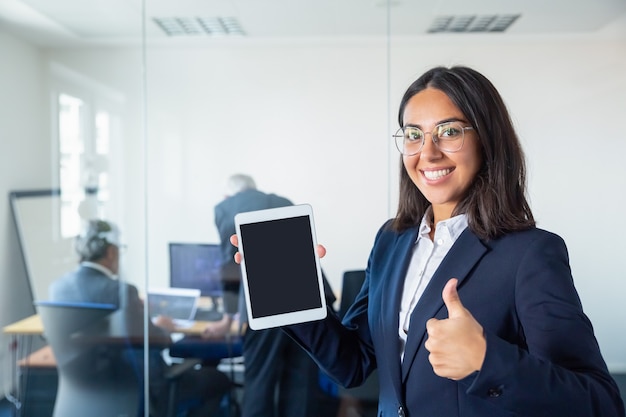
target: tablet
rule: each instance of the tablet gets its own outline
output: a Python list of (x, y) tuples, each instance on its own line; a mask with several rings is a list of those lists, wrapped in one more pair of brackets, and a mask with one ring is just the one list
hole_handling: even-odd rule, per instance
[(238, 250), (242, 256), (241, 267), (248, 319), (248, 324), (253, 330), (257, 330), (323, 319), (327, 314), (323, 283), (319, 259), (316, 252), (316, 241), (312, 209), (308, 204), (283, 207), (240, 213), (235, 216), (236, 231), (239, 245)]

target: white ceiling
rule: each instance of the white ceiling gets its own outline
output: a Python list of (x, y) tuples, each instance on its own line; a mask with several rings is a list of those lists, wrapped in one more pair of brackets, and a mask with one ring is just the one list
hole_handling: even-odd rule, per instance
[[(40, 45), (52, 45), (82, 43), (114, 43), (137, 42), (142, 35), (142, 9), (146, 9), (146, 35), (153, 40), (168, 39), (152, 19), (171, 17), (235, 17), (249, 38), (312, 37), (316, 38), (378, 36), (387, 34), (387, 20), (393, 35), (404, 36), (423, 36), (436, 17), (450, 15), (461, 16), (466, 15), (517, 14), (521, 15), (504, 34), (594, 33), (626, 26), (626, 0), (389, 0), (390, 5), (388, 13), (387, 0), (145, 0), (145, 7), (142, 0), (0, 0), (0, 29), (14, 33)], [(504, 36), (500, 32), (492, 36)]]

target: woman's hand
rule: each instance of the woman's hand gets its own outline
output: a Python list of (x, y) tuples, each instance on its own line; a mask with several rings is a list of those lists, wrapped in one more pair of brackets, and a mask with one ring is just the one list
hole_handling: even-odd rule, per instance
[(483, 328), (463, 305), (458, 295), (456, 287), (458, 280), (454, 278), (449, 280), (442, 292), (442, 298), (448, 310), (448, 318), (440, 320), (432, 317), (426, 324), (428, 338), (425, 343), (426, 349), (430, 352), (429, 360), (436, 375), (454, 380), (458, 380), (464, 378), (472, 373), (481, 369), (486, 353), (486, 342), (483, 332)]
[[(326, 250), (324, 246), (318, 244), (316, 250), (319, 257), (319, 258), (323, 258), (326, 254)], [(232, 234), (230, 238), (230, 242), (233, 246), (238, 247), (238, 238), (236, 234)], [(241, 264), (241, 254), (237, 251), (234, 256), (234, 259), (237, 264)]]

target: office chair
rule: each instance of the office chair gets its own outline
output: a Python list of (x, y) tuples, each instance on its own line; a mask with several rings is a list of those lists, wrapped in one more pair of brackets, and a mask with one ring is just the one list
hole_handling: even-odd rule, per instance
[[(57, 361), (57, 368), (59, 380), (54, 408), (53, 417), (136, 417), (144, 415), (143, 375), (143, 338), (132, 334), (124, 324), (124, 311), (108, 304), (39, 301), (35, 304), (44, 326), (44, 336), (51, 347)], [(165, 416), (175, 417), (177, 412), (176, 401), (178, 378), (196, 365), (199, 361), (186, 361), (185, 363), (171, 368), (164, 374), (168, 389), (169, 399)], [(150, 407), (150, 415), (155, 415), (156, 410)]]
[(206, 340), (196, 336), (187, 336), (170, 346), (169, 355), (173, 357), (185, 358), (185, 363), (191, 358), (195, 359), (204, 366), (214, 366), (220, 368), (218, 365), (222, 364), (226, 369), (221, 371), (228, 375), (231, 382), (231, 389), (228, 395), (228, 409), (227, 416), (232, 417), (240, 415), (240, 405), (236, 398), (235, 390), (243, 388), (243, 383), (237, 381), (234, 368), (237, 360), (242, 358), (243, 350), (243, 336), (229, 336), (222, 340)]
[(116, 310), (115, 305), (82, 303), (46, 302), (35, 302), (44, 327), (44, 336), (51, 347), (56, 358), (59, 381), (54, 409), (53, 417), (104, 417), (119, 416), (136, 417), (141, 399), (140, 382), (132, 365), (124, 353), (127, 347), (124, 339), (108, 337), (108, 316)]
[[(360, 409), (359, 414), (365, 416), (375, 416), (377, 411), (379, 391), (379, 383), (378, 372), (376, 369), (361, 386), (350, 388), (339, 388), (339, 396), (343, 398), (354, 400), (356, 403), (356, 408)], [(342, 290), (340, 302), (339, 315), (342, 319), (358, 294), (362, 286), (365, 279), (365, 270), (350, 270), (343, 273)]]
[(352, 270), (344, 272), (342, 282), (342, 288), (339, 311), (338, 312), (340, 318), (343, 319), (348, 309), (354, 301), (360, 290), (365, 279), (365, 270)]

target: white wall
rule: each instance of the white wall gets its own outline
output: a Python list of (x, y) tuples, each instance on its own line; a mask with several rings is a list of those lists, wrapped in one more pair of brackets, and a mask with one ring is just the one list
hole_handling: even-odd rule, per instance
[[(125, 212), (124, 230), (130, 246), (124, 267), (128, 278), (143, 287), (146, 274), (153, 285), (167, 284), (167, 241), (217, 242), (212, 207), (221, 200), (224, 180), (231, 172), (242, 171), (254, 175), (261, 189), (282, 194), (298, 203), (311, 202), (317, 219), (318, 239), (330, 249), (322, 265), (337, 291), (343, 270), (364, 267), (375, 232), (394, 208), (398, 158), (389, 138), (395, 127), (396, 104), (407, 85), (428, 67), (440, 64), (470, 64), (485, 73), (501, 91), (518, 127), (529, 160), (531, 201), (540, 227), (560, 233), (568, 243), (574, 277), (584, 305), (595, 326), (601, 348), (612, 371), (626, 371), (626, 310), (620, 302), (626, 292), (625, 267), (618, 235), (626, 230), (620, 208), (624, 206), (626, 166), (617, 159), (626, 149), (626, 139), (620, 116), (626, 108), (626, 39), (587, 37), (499, 38), (479, 36), (469, 38), (395, 39), (391, 47), (390, 103), (388, 107), (385, 41), (227, 43), (210, 46), (187, 44), (174, 47), (151, 47), (148, 54), (148, 144), (141, 142), (141, 82), (135, 67), (120, 64), (135, 60), (134, 51), (114, 48), (51, 51), (49, 57), (125, 94), (130, 111), (126, 124)], [(143, 268), (146, 255), (149, 269)], [(145, 253), (144, 236), (149, 244)], [(388, 125), (388, 111), (393, 125)]]
[[(378, 99), (386, 96), (385, 52), (383, 43), (371, 44), (298, 46), (279, 44), (200, 49), (188, 48), (151, 50), (149, 63), (150, 97), (150, 140), (154, 142), (151, 176), (150, 207), (159, 207), (154, 219), (164, 226), (153, 229), (155, 241), (180, 240), (219, 241), (213, 221), (213, 206), (223, 199), (226, 178), (237, 171), (254, 175), (260, 189), (286, 196), (296, 203), (311, 203), (316, 220), (318, 240), (326, 245), (329, 252), (321, 265), (338, 291), (343, 270), (364, 268), (376, 229), (387, 217), (387, 134), (386, 101)], [(153, 255), (161, 261), (159, 271), (168, 270), (163, 246)]]
[[(25, 273), (9, 203), (9, 193), (14, 190), (28, 188), (48, 187), (50, 172), (50, 145), (45, 127), (47, 118), (45, 104), (47, 97), (43, 72), (43, 62), (40, 52), (35, 48), (19, 40), (0, 31), (0, 194), (3, 198), (0, 209), (0, 327), (35, 313)], [(3, 389), (9, 386), (10, 379), (9, 354), (9, 339), (4, 337), (0, 350), (0, 383)], [(40, 341), (34, 341), (33, 348), (39, 345)]]
[(46, 188), (50, 186), (51, 165), (50, 161), (51, 147), (47, 125), (48, 116), (46, 108), (48, 98), (45, 86), (44, 63), (41, 54), (36, 48), (0, 31), (0, 194), (3, 200), (0, 206), (0, 268), (0, 322), (2, 326), (33, 313), (34, 309), (31, 302), (15, 229), (9, 203), (9, 191), (32, 188)]

